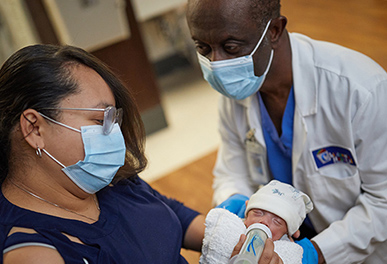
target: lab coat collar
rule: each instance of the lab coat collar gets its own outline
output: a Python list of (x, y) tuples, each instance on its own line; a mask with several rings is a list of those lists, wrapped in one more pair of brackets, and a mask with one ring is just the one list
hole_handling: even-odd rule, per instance
[(242, 100), (236, 100), (237, 103), (242, 105), (247, 108), (252, 104), (252, 100), (258, 95), (254, 94)]
[[(289, 36), (292, 54), (292, 62), (293, 84), (296, 106), (298, 111), (303, 117), (316, 114), (317, 110), (317, 89), (315, 68), (309, 66), (314, 64), (312, 47), (308, 43), (309, 38), (301, 34), (295, 33), (287, 33)], [(248, 108), (252, 104), (256, 94), (252, 95), (245, 99), (236, 101), (238, 103)]]

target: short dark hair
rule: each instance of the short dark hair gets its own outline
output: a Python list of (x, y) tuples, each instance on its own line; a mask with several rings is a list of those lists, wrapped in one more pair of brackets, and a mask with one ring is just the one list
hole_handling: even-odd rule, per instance
[(59, 115), (57, 111), (44, 110), (44, 108), (54, 108), (59, 105), (60, 101), (68, 96), (79, 92), (77, 82), (72, 78), (71, 71), (75, 65), (84, 65), (94, 70), (103, 78), (110, 88), (116, 101), (116, 108), (123, 108), (123, 117), (121, 129), (125, 139), (127, 151), (125, 164), (116, 176), (115, 181), (124, 178), (129, 178), (146, 168), (147, 160), (144, 153), (145, 134), (143, 124), (134, 99), (125, 86), (109, 68), (94, 56), (80, 48), (72, 46), (62, 46), (38, 44), (22, 48), (11, 56), (3, 65), (0, 70), (0, 183), (2, 183), (8, 174), (11, 151), (11, 133), (19, 123), (20, 117), (26, 109), (34, 109), (55, 119)]
[(264, 27), (269, 20), (272, 19), (276, 18), (280, 16), (280, 11), (281, 7), (280, 0), (249, 0), (251, 9), (250, 7), (252, 17), (256, 22), (260, 24)]
[[(248, 10), (252, 19), (257, 25), (259, 27), (263, 27), (267, 24), (270, 19), (275, 19), (281, 15), (280, 11), (281, 7), (280, 0), (243, 0), (241, 4), (243, 4)], [(199, 0), (188, 0), (187, 10), (191, 8), (195, 9), (195, 5), (202, 2)], [(210, 2), (212, 0), (206, 0), (206, 2)], [(187, 15), (190, 15), (190, 12), (187, 12)], [(222, 5), (221, 0), (219, 4)], [(242, 0), (238, 0), (238, 1), (242, 1)]]

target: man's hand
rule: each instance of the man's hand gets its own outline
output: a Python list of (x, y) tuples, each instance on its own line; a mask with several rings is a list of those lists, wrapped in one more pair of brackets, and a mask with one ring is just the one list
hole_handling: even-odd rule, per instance
[(247, 196), (239, 194), (234, 194), (226, 200), (217, 206), (215, 207), (218, 208), (223, 208), (237, 215), (241, 218), (244, 218), (245, 211), (246, 207), (246, 203), (245, 202), (249, 199)]

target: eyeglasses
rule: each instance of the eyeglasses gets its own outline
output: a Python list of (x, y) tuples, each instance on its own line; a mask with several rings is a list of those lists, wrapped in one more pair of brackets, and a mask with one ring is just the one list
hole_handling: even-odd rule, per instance
[(103, 132), (105, 135), (109, 134), (112, 130), (115, 123), (118, 123), (120, 126), (122, 122), (122, 108), (116, 109), (116, 107), (112, 106), (108, 106), (108, 107), (104, 109), (92, 108), (45, 108), (41, 110), (70, 110), (91, 111), (102, 111), (104, 112), (103, 127)]

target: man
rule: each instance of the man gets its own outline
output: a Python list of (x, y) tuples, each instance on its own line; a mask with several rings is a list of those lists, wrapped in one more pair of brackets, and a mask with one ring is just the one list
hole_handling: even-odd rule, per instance
[(387, 74), (381, 67), (364, 55), (334, 44), (313, 40), (301, 34), (289, 34), (286, 30), (287, 19), (280, 15), (280, 0), (188, 0), (187, 20), (197, 51), (204, 77), (214, 89), (223, 94), (220, 103), (220, 130), (222, 141), (214, 171), (214, 202), (232, 206), (254, 193), (260, 184), (265, 184), (273, 178), (293, 185), (310, 196), (315, 208), (304, 225), (319, 234), (309, 236), (310, 240), (302, 240), (305, 259), (310, 257), (309, 263), (387, 263), (387, 232), (387, 224), (385, 220), (387, 213), (387, 151), (385, 147), (387, 126), (385, 119), (387, 112)]

